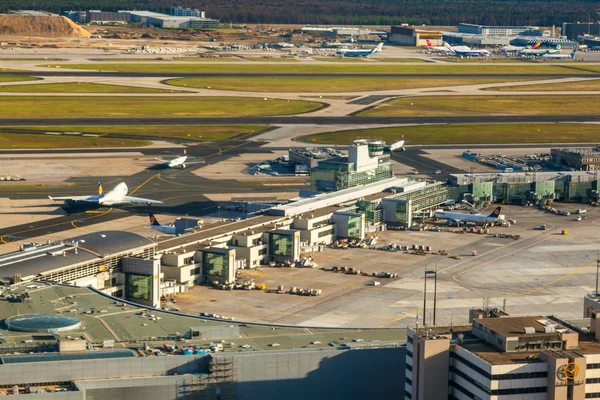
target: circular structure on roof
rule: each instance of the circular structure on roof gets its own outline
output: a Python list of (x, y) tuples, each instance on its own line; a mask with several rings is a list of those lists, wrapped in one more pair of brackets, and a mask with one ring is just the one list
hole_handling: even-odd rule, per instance
[(18, 315), (7, 318), (5, 322), (9, 330), (25, 332), (36, 332), (65, 331), (79, 328), (81, 324), (81, 319), (71, 316), (66, 316), (58, 314), (25, 314), (23, 315)]

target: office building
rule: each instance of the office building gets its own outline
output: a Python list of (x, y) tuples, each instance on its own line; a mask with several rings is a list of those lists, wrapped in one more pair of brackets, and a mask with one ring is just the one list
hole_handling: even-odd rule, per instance
[(468, 399), (505, 399), (540, 400), (544, 399), (565, 400), (581, 400), (600, 397), (600, 313), (593, 311), (588, 319), (575, 321), (564, 321), (557, 317), (530, 316), (522, 317), (511, 317), (498, 310), (471, 310), (471, 324), (460, 326), (429, 326), (409, 328), (407, 334), (405, 399), (417, 400)]
[(200, 11), (197, 9), (185, 8), (178, 6), (180, 7), (171, 7), (170, 10), (170, 15), (175, 16), (196, 17), (201, 18), (205, 18), (205, 13), (204, 11)]

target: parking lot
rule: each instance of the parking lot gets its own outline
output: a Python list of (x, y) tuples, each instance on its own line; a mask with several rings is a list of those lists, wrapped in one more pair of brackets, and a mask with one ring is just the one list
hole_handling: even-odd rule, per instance
[[(245, 321), (311, 326), (362, 327), (394, 327), (412, 325), (423, 310), (423, 276), (425, 270), (438, 270), (437, 295), (437, 323), (458, 323), (467, 321), (468, 309), (482, 306), (484, 298), (489, 298), (491, 307), (505, 308), (509, 314), (527, 315), (535, 304), (536, 315), (557, 313), (568, 318), (581, 317), (583, 296), (594, 289), (596, 258), (600, 249), (597, 231), (600, 226), (600, 209), (587, 207), (586, 218), (577, 222), (577, 215), (557, 215), (530, 207), (504, 206), (501, 212), (517, 222), (512, 227), (490, 227), (490, 234), (459, 233), (463, 228), (446, 229), (444, 224), (440, 225), (441, 231), (389, 231), (379, 234), (375, 248), (393, 244), (403, 246), (419, 245), (432, 247), (432, 254), (416, 255), (401, 251), (388, 251), (364, 248), (330, 249), (312, 255), (319, 268), (279, 268), (263, 267), (253, 270), (243, 270), (243, 275), (253, 277), (257, 284), (265, 284), (270, 290), (283, 286), (284, 294), (253, 290), (226, 291), (200, 286), (178, 296), (178, 304), (185, 313), (214, 313)], [(322, 296), (303, 296), (288, 294), (290, 287), (322, 290)], [(352, 267), (368, 275), (354, 275), (324, 270), (336, 266)], [(560, 204), (555, 207), (572, 212), (583, 206), (575, 204)], [(372, 277), (372, 272), (386, 272), (397, 274), (397, 278)], [(428, 288), (428, 308), (432, 307), (433, 281)], [(439, 250), (445, 250), (448, 255), (438, 255)], [(381, 283), (373, 287), (373, 280)], [(539, 229), (543, 223), (546, 230)], [(518, 240), (509, 236), (520, 236)]]

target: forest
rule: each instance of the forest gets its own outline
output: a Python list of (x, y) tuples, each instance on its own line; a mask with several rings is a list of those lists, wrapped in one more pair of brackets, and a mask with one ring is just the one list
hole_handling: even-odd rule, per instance
[(109, 11), (132, 9), (168, 12), (169, 7), (180, 6), (196, 8), (206, 11), (207, 17), (219, 19), (224, 22), (240, 23), (323, 24), (383, 25), (404, 23), (451, 26), (460, 22), (496, 25), (530, 25), (545, 26), (558, 25), (563, 22), (588, 21), (598, 21), (598, 2), (589, 0), (382, 0), (183, 0), (1, 0), (0, 5), (0, 13), (13, 9), (27, 9), (44, 10), (58, 13), (67, 10), (79, 10), (98, 9)]

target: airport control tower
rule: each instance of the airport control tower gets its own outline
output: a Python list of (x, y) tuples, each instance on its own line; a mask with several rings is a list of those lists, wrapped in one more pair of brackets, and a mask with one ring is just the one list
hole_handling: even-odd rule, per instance
[(318, 192), (330, 192), (376, 182), (393, 177), (392, 165), (389, 154), (384, 154), (385, 142), (378, 140), (357, 140), (348, 148), (348, 156), (342, 157), (338, 157), (318, 162), (317, 168), (311, 172), (311, 191)]

